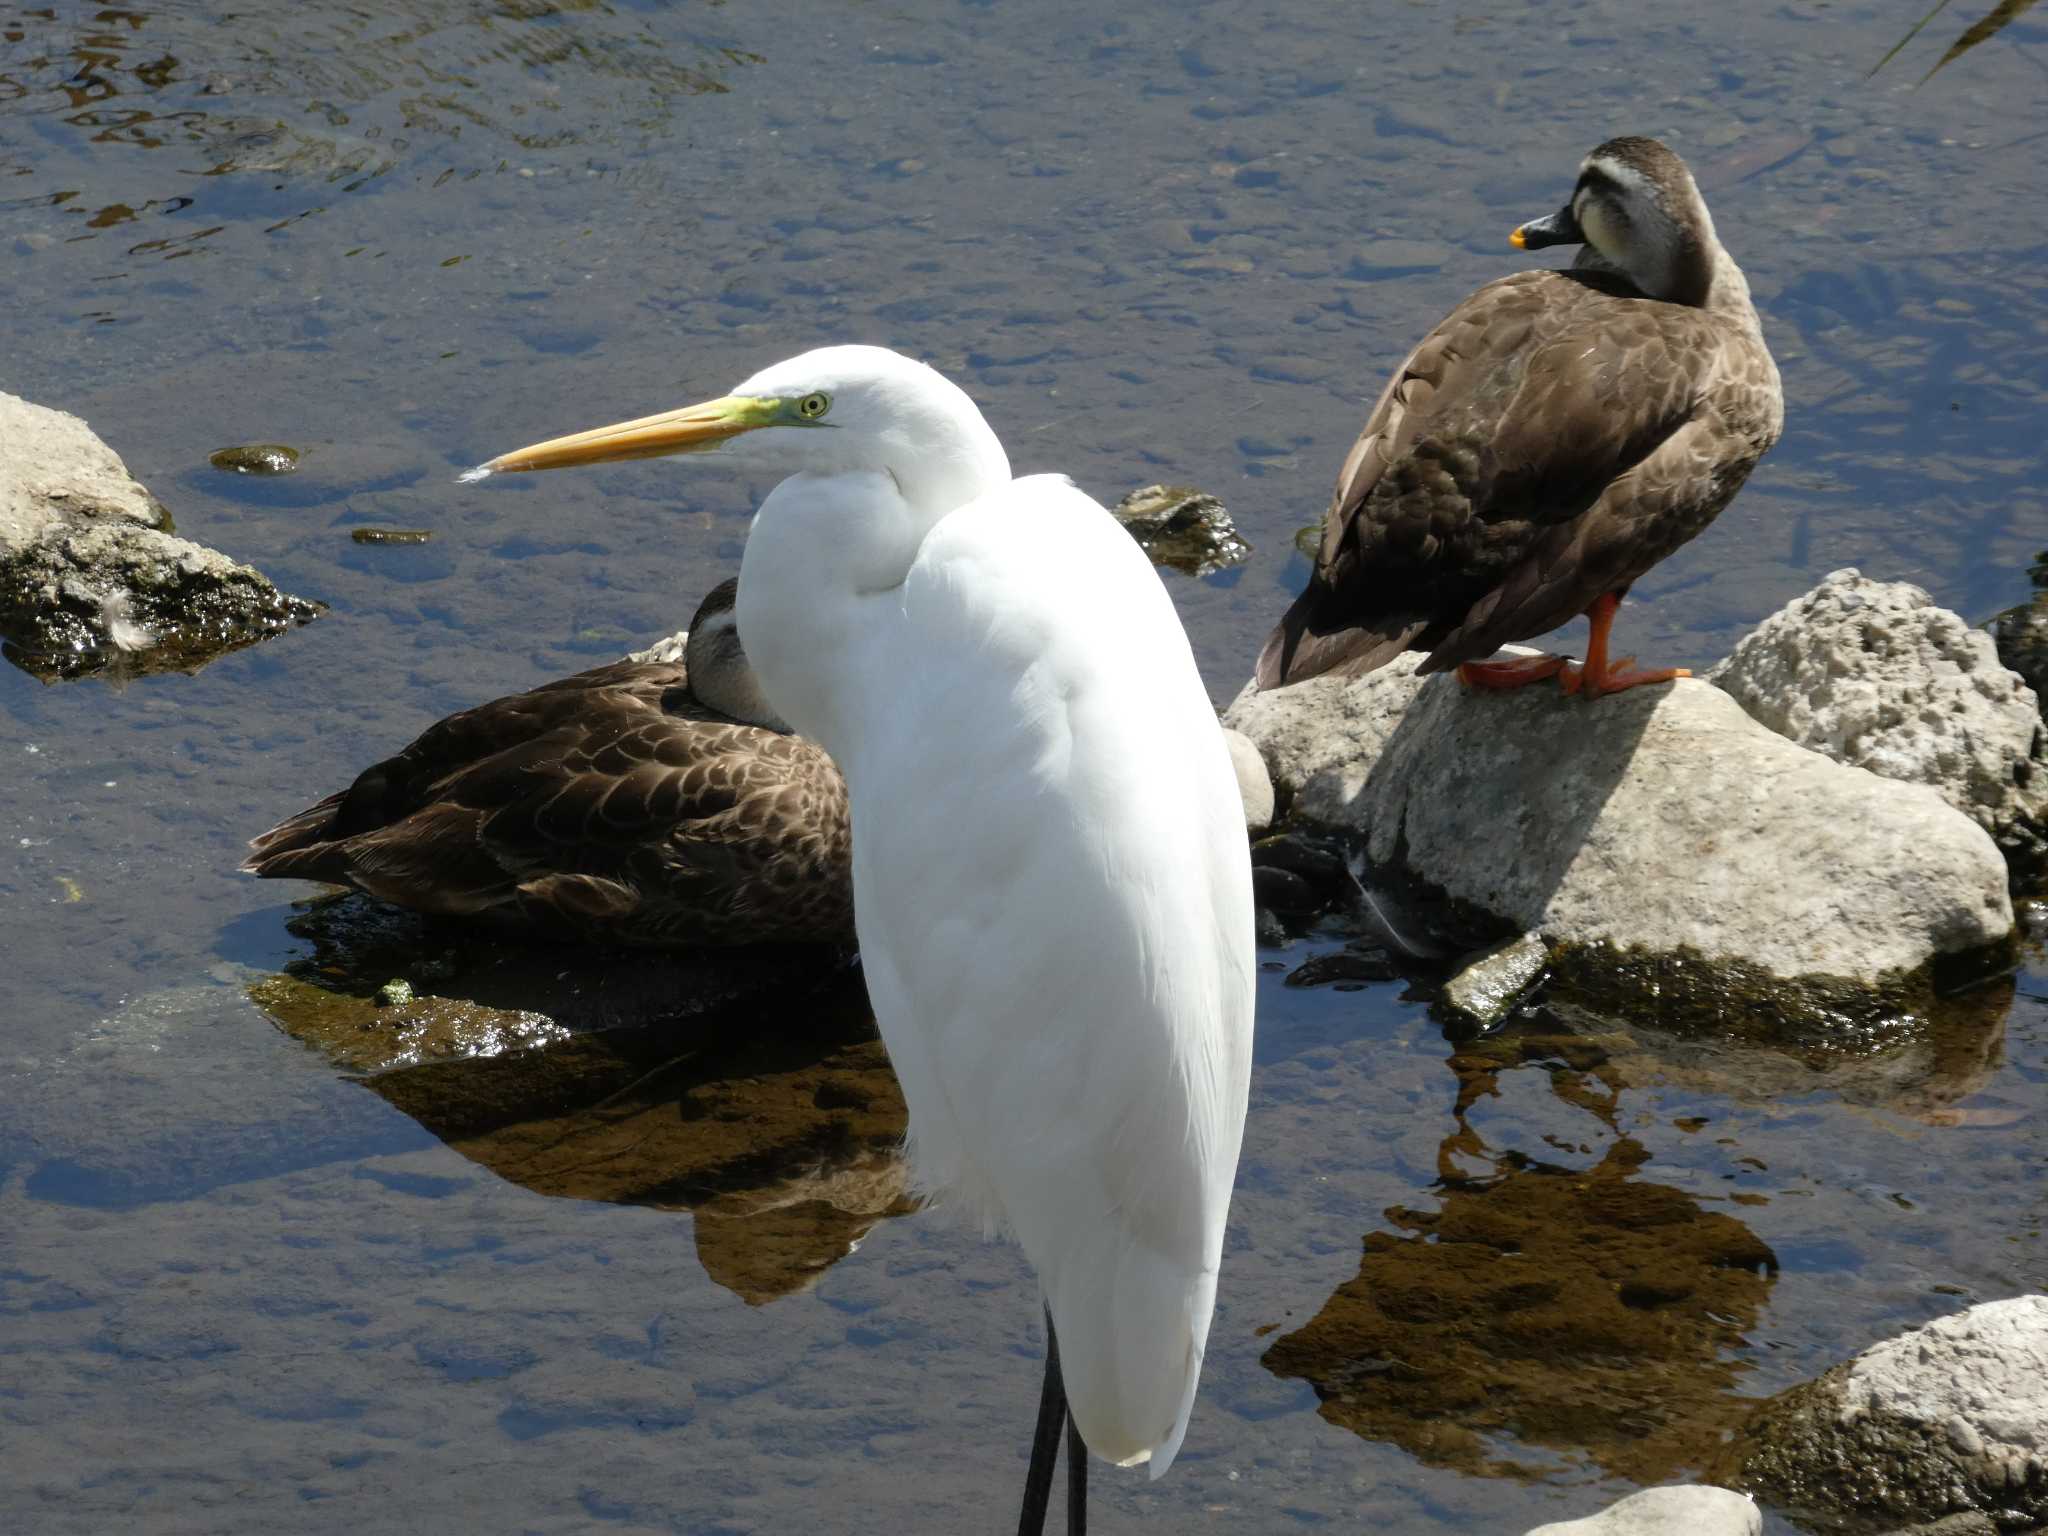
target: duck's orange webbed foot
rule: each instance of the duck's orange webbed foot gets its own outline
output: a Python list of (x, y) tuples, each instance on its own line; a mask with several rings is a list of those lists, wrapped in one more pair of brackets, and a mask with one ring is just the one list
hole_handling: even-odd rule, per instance
[(1647, 684), (1658, 684), (1692, 676), (1691, 670), (1684, 668), (1634, 669), (1632, 656), (1610, 664), (1595, 676), (1587, 668), (1572, 664), (1565, 665), (1559, 683), (1566, 694), (1584, 693), (1588, 697), (1596, 697)]
[(1610, 593), (1599, 598), (1587, 614), (1591, 628), (1585, 665), (1565, 664), (1559, 683), (1565, 693), (1597, 697), (1642, 685), (1664, 683), (1693, 675), (1685, 668), (1635, 669), (1633, 655), (1610, 662), (1607, 657), (1609, 633), (1620, 602), (1620, 597)]
[(1508, 691), (1557, 675), (1568, 668), (1567, 658), (1554, 655), (1541, 655), (1500, 661), (1462, 663), (1455, 669), (1459, 680), (1467, 686), (1494, 691)]

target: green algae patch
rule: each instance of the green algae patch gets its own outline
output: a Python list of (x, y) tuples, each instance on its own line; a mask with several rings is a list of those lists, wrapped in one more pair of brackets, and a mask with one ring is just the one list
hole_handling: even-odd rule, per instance
[(283, 444), (261, 443), (223, 448), (209, 455), (209, 462), (215, 469), (228, 473), (263, 476), (276, 476), (297, 472), (300, 456), (298, 449)]
[(1589, 1013), (1622, 1017), (1680, 1036), (1857, 1054), (1878, 1050), (1956, 1020), (1969, 1021), (1989, 1009), (2002, 1018), (2011, 988), (2000, 984), (2011, 971), (2016, 947), (2011, 941), (1939, 958), (1911, 972), (1889, 972), (1868, 981), (1814, 974), (1786, 978), (1734, 959), (1706, 957), (1685, 948), (1668, 953), (1618, 949), (1607, 945), (1565, 945), (1552, 948), (1549, 997)]

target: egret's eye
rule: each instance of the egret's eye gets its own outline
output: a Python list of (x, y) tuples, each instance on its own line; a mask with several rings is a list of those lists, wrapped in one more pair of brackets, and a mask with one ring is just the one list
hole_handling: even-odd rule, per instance
[(801, 398), (797, 403), (797, 411), (800, 417), (807, 420), (814, 420), (825, 415), (830, 407), (830, 398), (823, 393), (812, 393)]

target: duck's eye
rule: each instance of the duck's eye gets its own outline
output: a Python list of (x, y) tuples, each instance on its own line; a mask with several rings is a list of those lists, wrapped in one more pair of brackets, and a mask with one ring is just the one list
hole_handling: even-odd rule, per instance
[(830, 408), (830, 398), (823, 393), (812, 393), (801, 398), (797, 403), (797, 410), (800, 417), (807, 420), (813, 420), (824, 416)]

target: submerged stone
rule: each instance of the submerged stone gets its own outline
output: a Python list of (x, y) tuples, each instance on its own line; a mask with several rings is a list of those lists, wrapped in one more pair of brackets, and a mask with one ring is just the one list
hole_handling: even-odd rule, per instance
[(429, 530), (391, 529), (358, 527), (351, 530), (351, 540), (357, 544), (374, 545), (416, 545), (428, 543), (433, 538)]
[(209, 464), (224, 472), (249, 475), (272, 476), (293, 473), (299, 468), (299, 451), (284, 444), (250, 444), (220, 449), (209, 456)]
[(0, 393), (0, 438), (9, 450), (0, 457), (0, 632), (9, 661), (48, 681), (108, 671), (121, 675), (194, 670), (213, 658), (306, 621), (320, 611), (316, 605), (280, 592), (256, 570), (173, 534), (170, 515), (128, 472), (117, 455), (78, 418)]

